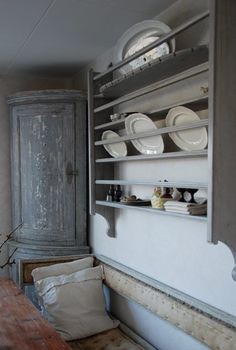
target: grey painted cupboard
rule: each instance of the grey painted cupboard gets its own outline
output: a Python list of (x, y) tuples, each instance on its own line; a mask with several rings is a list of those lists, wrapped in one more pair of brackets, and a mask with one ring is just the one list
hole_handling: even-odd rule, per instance
[(12, 215), (13, 227), (23, 224), (16, 232), (14, 238), (10, 243), (11, 252), (17, 248), (14, 257), (18, 258), (43, 256), (88, 253), (87, 239), (86, 166), (86, 99), (79, 91), (69, 90), (48, 90), (41, 91), (17, 93), (7, 98), (10, 106), (12, 159), (11, 169), (12, 177)]

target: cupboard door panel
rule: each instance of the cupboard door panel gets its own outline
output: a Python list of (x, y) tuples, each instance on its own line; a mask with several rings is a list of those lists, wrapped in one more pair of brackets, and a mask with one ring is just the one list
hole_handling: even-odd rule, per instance
[(75, 167), (75, 154), (74, 150), (75, 146), (74, 105), (70, 104), (56, 103), (58, 104), (39, 105), (35, 104), (25, 109), (21, 107), (15, 107), (13, 114), (14, 133), (15, 137), (13, 155), (18, 158), (18, 169), (14, 169), (18, 174), (20, 197), (19, 208), (15, 208), (15, 212), (18, 212), (18, 222), (23, 222), (23, 226), (18, 234), (18, 240), (23, 242), (31, 240), (38, 241), (42, 244), (73, 244), (75, 240), (75, 177), (71, 174)]

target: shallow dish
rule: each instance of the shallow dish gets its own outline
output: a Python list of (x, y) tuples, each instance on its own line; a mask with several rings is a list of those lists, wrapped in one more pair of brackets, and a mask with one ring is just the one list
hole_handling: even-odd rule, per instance
[[(106, 150), (112, 157), (116, 158), (121, 157), (125, 157), (127, 154), (127, 148), (125, 142), (119, 142), (117, 143), (107, 144), (103, 145)], [(102, 135), (102, 140), (110, 140), (116, 138), (120, 138), (120, 136), (115, 132), (111, 130), (106, 130), (108, 131), (104, 131)]]
[[(125, 128), (128, 135), (133, 135), (139, 133), (145, 132), (152, 131), (157, 129), (157, 127), (153, 121), (149, 117), (144, 114), (140, 113), (134, 113), (130, 115), (125, 119)], [(142, 154), (148, 154), (150, 155), (163, 153), (164, 147), (163, 139), (161, 135), (155, 135), (157, 136), (148, 137), (137, 139), (131, 140), (132, 143), (137, 150)]]
[[(116, 45), (114, 49), (113, 56), (113, 62), (114, 64), (121, 61), (135, 53), (144, 47), (150, 44), (154, 41), (158, 39), (171, 31), (170, 27), (164, 23), (160, 21), (154, 20), (146, 20), (141, 22), (134, 25), (130, 28), (121, 36)], [(175, 39), (172, 38), (169, 43), (166, 42), (158, 46), (137, 58), (119, 69), (120, 72), (125, 74), (132, 70), (137, 68), (150, 61), (157, 58), (168, 54), (175, 51)]]
[[(168, 134), (173, 141), (181, 150), (190, 151), (196, 150), (200, 150), (204, 149), (207, 145), (208, 141), (207, 131), (205, 127), (201, 127), (182, 131), (172, 132)], [(190, 124), (201, 120), (195, 112), (188, 108), (181, 106), (179, 106), (174, 108), (170, 109), (166, 117), (166, 125), (167, 127), (183, 125)]]

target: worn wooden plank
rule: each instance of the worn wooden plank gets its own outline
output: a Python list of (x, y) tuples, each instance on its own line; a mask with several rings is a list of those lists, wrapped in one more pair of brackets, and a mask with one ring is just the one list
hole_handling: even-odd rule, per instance
[(39, 312), (27, 298), (23, 294), (17, 286), (11, 279), (1, 278), (0, 281), (0, 348), (3, 349), (26, 350), (69, 350), (70, 348), (66, 343), (49, 324), (46, 320), (43, 319)]

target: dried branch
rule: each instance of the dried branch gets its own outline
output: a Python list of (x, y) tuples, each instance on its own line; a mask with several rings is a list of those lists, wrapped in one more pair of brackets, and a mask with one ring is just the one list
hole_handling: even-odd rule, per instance
[(23, 223), (23, 222), (21, 223), (15, 228), (6, 235), (6, 238), (0, 246), (0, 251), (1, 253), (1, 249), (12, 236), (18, 229), (22, 227)]
[(0, 266), (1, 269), (5, 268), (7, 265), (11, 266), (16, 263), (14, 258), (11, 262), (11, 259), (14, 254), (18, 248), (15, 248), (14, 250), (7, 260), (6, 263)]

